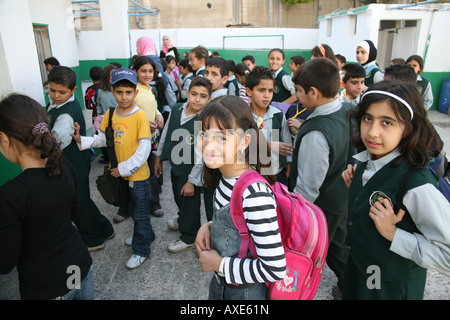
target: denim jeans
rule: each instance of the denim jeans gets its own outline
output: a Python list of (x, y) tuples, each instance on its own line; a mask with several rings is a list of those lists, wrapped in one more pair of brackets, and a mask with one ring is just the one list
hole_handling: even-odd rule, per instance
[[(239, 233), (232, 220), (229, 205), (228, 205), (215, 212), (212, 219), (211, 232), (211, 237), (212, 247), (223, 257), (237, 257), (239, 251), (241, 240)], [(267, 293), (268, 291), (265, 283), (259, 283), (252, 285), (237, 286), (226, 284), (224, 279), (215, 274), (212, 279), (210, 285), (209, 300), (264, 300), (268, 298)], [(247, 257), (251, 258), (250, 251), (247, 256)]]
[[(150, 245), (155, 239), (155, 235), (152, 227), (150, 218), (151, 214), (150, 205), (150, 186), (149, 179), (146, 180), (130, 182), (129, 183), (129, 210), (134, 222), (134, 230), (132, 244), (132, 249), (135, 254), (145, 257), (150, 256)], [(134, 187), (130, 187), (131, 183)]]
[(85, 278), (81, 281), (80, 285), (80, 289), (75, 288), (70, 291), (66, 294), (62, 296), (56, 298), (53, 300), (94, 300), (94, 284), (92, 272), (92, 266)]

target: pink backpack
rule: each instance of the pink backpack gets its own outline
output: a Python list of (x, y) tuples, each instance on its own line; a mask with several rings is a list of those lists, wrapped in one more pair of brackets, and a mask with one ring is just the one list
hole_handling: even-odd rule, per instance
[(245, 258), (249, 249), (255, 259), (256, 257), (256, 249), (243, 216), (242, 201), (242, 196), (245, 189), (254, 182), (265, 182), (271, 189), (276, 198), (278, 223), (286, 258), (286, 274), (284, 279), (273, 283), (267, 283), (270, 300), (312, 300), (316, 293), (320, 281), (328, 250), (328, 232), (326, 219), (324, 213), (319, 207), (304, 199), (302, 195), (289, 192), (286, 186), (277, 182), (274, 186), (270, 186), (264, 178), (257, 171), (250, 170), (243, 174), (237, 181), (233, 189), (230, 204), (230, 208), (232, 219), (242, 239), (239, 251), (238, 258)]

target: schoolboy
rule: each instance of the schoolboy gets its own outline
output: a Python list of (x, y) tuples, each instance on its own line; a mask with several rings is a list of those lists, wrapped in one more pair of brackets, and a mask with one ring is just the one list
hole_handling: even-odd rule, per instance
[(179, 68), (181, 75), (182, 73), (181, 80), (178, 77), (175, 81), (180, 93), (180, 97), (179, 102), (183, 102), (183, 103), (187, 101), (187, 95), (190, 85), (191, 82), (194, 76), (193, 75), (193, 71), (188, 59), (184, 59), (179, 62)]
[(252, 55), (247, 55), (242, 58), (242, 63), (246, 64), (249, 68), (249, 69), (251, 72), (256, 65), (255, 60), (255, 59)]
[(364, 92), (366, 88), (364, 81), (365, 81), (365, 72), (364, 68), (360, 65), (355, 63), (350, 63), (343, 66), (341, 70), (342, 80), (342, 87), (341, 98), (343, 102), (348, 102), (351, 107), (355, 107), (359, 103), (362, 92)]
[(85, 100), (85, 105), (86, 109), (91, 110), (92, 110), (92, 123), (94, 123), (94, 118), (97, 117), (97, 97), (98, 91), (100, 88), (100, 81), (102, 70), (102, 68), (98, 66), (93, 66), (90, 70), (90, 77), (93, 83), (93, 84), (86, 89), (84, 98)]
[(303, 56), (292, 56), (290, 59), (290, 60), (289, 68), (291, 72), (291, 76), (292, 78), (294, 74), (306, 60), (305, 59)]
[(246, 93), (251, 99), (250, 107), (255, 121), (264, 134), (271, 147), (272, 153), (271, 162), (272, 174), (277, 175), (277, 180), (287, 186), (288, 182), (292, 151), (292, 143), (287, 122), (282, 111), (270, 105), (273, 95), (275, 81), (269, 68), (261, 66), (257, 66), (246, 76)]
[(228, 90), (223, 86), (227, 83), (229, 76), (229, 69), (228, 62), (222, 58), (219, 57), (215, 58), (210, 58), (206, 63), (205, 75), (203, 76), (210, 81), (212, 86), (212, 92), (211, 99), (224, 95), (228, 95)]
[[(156, 154), (155, 167), (155, 172), (158, 177), (162, 172), (162, 161), (168, 160), (171, 166), (171, 174), (172, 190), (178, 209), (178, 218), (168, 223), (169, 230), (179, 230), (181, 234), (179, 239), (169, 243), (168, 247), (168, 251), (175, 253), (183, 251), (193, 246), (200, 224), (201, 193), (202, 177), (201, 179), (203, 163), (196, 164), (194, 155), (202, 157), (200, 151), (195, 149), (195, 121), (199, 112), (211, 99), (212, 88), (211, 83), (208, 79), (201, 77), (197, 77), (192, 80), (188, 93), (188, 101), (185, 103), (179, 103), (173, 107), (168, 119), (167, 124), (164, 128)], [(175, 133), (178, 128), (187, 132), (181, 136)], [(174, 150), (190, 150), (190, 154)], [(213, 217), (207, 217), (209, 221)]]
[[(150, 219), (150, 187), (149, 180), (150, 172), (147, 162), (151, 149), (150, 126), (145, 112), (138, 107), (133, 102), (137, 94), (137, 76), (135, 72), (125, 67), (111, 71), (112, 92), (116, 99), (118, 104), (112, 117), (112, 126), (114, 130), (114, 148), (117, 158), (118, 166), (111, 169), (111, 174), (115, 177), (122, 177), (128, 181), (129, 201), (129, 210), (134, 221), (134, 232), (131, 241), (133, 253), (126, 263), (127, 269), (133, 269), (139, 267), (151, 253), (150, 245), (155, 238)], [(74, 139), (82, 150), (92, 147), (106, 146), (105, 132), (109, 121), (109, 109), (101, 122), (99, 134), (92, 137), (80, 136), (79, 124), (75, 123), (76, 133)], [(127, 239), (126, 243), (131, 242)]]
[(229, 70), (228, 79), (225, 85), (223, 86), (228, 90), (227, 95), (232, 95), (239, 96), (239, 87), (235, 72), (236, 65), (234, 61), (230, 59), (231, 60), (227, 60)]
[(77, 89), (76, 84), (76, 73), (71, 69), (64, 66), (54, 66), (48, 75), (50, 103), (47, 107), (47, 111), (51, 130), (56, 139), (61, 142), (61, 147), (64, 153), (64, 157), (71, 163), (75, 170), (78, 182), (78, 194), (80, 206), (79, 219), (76, 225), (84, 242), (90, 251), (93, 251), (104, 248), (104, 240), (114, 236), (114, 230), (112, 225), (108, 219), (102, 215), (97, 207), (90, 197), (89, 179), (90, 167), (90, 155), (88, 150), (80, 151), (77, 146), (71, 135), (73, 131), (73, 123), (76, 122), (80, 123), (80, 131), (86, 136), (86, 125), (80, 104), (75, 98), (74, 94)]
[(349, 122), (347, 118), (347, 109), (342, 107), (342, 102), (336, 97), (340, 86), (339, 72), (337, 66), (328, 58), (315, 58), (305, 63), (296, 73), (293, 80), (296, 88), (296, 95), (305, 107), (313, 111), (299, 129), (293, 154), (289, 185), (290, 190), (302, 194), (308, 200), (319, 206), (324, 212), (327, 218), (329, 237), (329, 247), (327, 262), (338, 278), (338, 288), (342, 291), (343, 274), (349, 249), (345, 246), (346, 232), (347, 200), (348, 194), (341, 176), (347, 165), (347, 156), (349, 145)]

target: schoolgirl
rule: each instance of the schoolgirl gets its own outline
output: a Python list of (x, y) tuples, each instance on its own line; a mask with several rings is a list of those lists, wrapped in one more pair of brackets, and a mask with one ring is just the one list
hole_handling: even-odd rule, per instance
[[(243, 259), (237, 258), (240, 245), (240, 237), (232, 221), (230, 210), (230, 199), (233, 187), (241, 175), (249, 170), (255, 170), (262, 174), (271, 185), (275, 182), (275, 177), (266, 173), (260, 162), (261, 157), (250, 154), (249, 150), (268, 150), (261, 145), (267, 144), (263, 134), (260, 134), (249, 108), (242, 99), (234, 96), (223, 96), (214, 100), (206, 106), (199, 116), (202, 126), (199, 142), (201, 146), (204, 160), (204, 177), (207, 187), (216, 189), (214, 200), (215, 211), (212, 222), (208, 222), (200, 228), (195, 242), (202, 272), (215, 272), (210, 284), (209, 298), (215, 300), (226, 300), (267, 299), (267, 287), (265, 283), (283, 279), (286, 269), (285, 257), (277, 222), (276, 203), (272, 192), (267, 184), (259, 182), (251, 184), (243, 193), (243, 213), (256, 248), (257, 258), (252, 257)], [(251, 163), (253, 158), (257, 158), (256, 163)]]
[(413, 68), (417, 76), (417, 85), (419, 92), (422, 96), (424, 100), (424, 106), (426, 110), (430, 109), (433, 104), (434, 99), (433, 95), (430, 81), (422, 77), (421, 73), (423, 69), (424, 63), (422, 57), (418, 55), (412, 55), (406, 60), (406, 64)]
[(366, 71), (365, 85), (368, 86), (372, 84), (384, 80), (384, 75), (383, 73), (376, 63), (377, 51), (375, 46), (371, 40), (365, 40), (360, 42), (357, 46), (356, 53), (356, 58), (359, 63), (363, 66)]
[(295, 88), (292, 79), (288, 73), (283, 69), (283, 65), (285, 61), (285, 54), (283, 50), (276, 48), (269, 52), (268, 60), (270, 69), (272, 71), (275, 82), (273, 97), (272, 101), (285, 103), (290, 105), (296, 101), (295, 92)]
[[(354, 156), (358, 161), (356, 168), (351, 166), (342, 174), (349, 189), (348, 226), (348, 242), (350, 249), (344, 280), (343, 299), (423, 299), (427, 269), (431, 268), (444, 272), (450, 271), (450, 204), (436, 187), (436, 179), (427, 167), (429, 160), (428, 150), (433, 149), (438, 141), (437, 137), (423, 107), (423, 100), (414, 85), (406, 83), (397, 83), (385, 81), (373, 85), (366, 93), (357, 108), (350, 115), (357, 125), (354, 143), (359, 150), (366, 149)], [(400, 186), (406, 180), (403, 193), (397, 198)], [(411, 175), (404, 180), (412, 168)], [(400, 208), (394, 212), (394, 206)]]

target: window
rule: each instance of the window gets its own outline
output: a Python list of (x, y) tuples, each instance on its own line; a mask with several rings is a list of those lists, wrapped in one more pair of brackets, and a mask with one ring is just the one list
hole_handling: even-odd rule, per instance
[(350, 15), (349, 18), (349, 36), (352, 36), (356, 35), (357, 27), (357, 15)]

